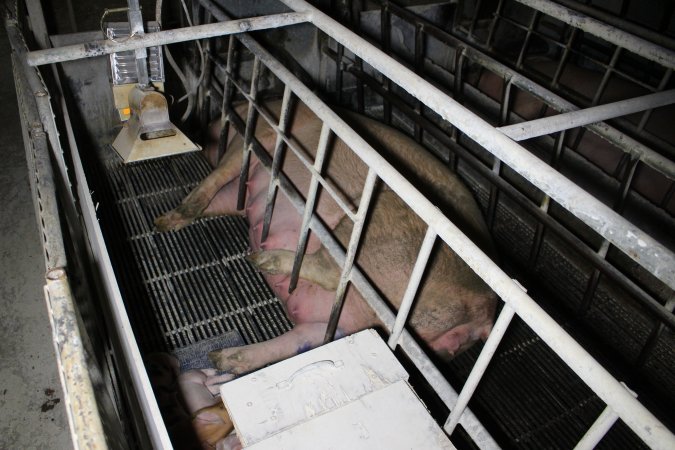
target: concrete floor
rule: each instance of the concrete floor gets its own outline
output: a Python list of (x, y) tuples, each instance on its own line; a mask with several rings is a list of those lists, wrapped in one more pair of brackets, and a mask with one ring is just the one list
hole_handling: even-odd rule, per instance
[(73, 448), (64, 407), (64, 401), (57, 369), (46, 306), (42, 289), (44, 282), (44, 261), (32, 201), (12, 73), (9, 44), (4, 27), (0, 25), (0, 98), (3, 106), (0, 110), (1, 135), (0, 146), (0, 203), (2, 210), (0, 217), (0, 335), (0, 438), (0, 449), (60, 449)]

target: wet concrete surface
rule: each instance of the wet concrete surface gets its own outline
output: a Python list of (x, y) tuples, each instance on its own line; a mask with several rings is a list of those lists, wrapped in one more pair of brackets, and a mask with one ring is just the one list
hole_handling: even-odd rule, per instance
[(0, 449), (60, 449), (73, 448), (64, 407), (64, 400), (58, 375), (46, 305), (43, 292), (45, 270), (41, 244), (31, 195), (11, 65), (10, 48), (4, 26), (0, 26), (0, 99), (2, 103), (0, 110), (0, 189)]

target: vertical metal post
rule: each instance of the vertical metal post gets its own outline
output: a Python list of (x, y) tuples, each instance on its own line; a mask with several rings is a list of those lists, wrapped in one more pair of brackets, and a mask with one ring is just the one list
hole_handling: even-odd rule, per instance
[[(139, 4), (139, 0), (128, 0), (128, 16), (130, 27), (130, 36), (137, 35), (143, 35), (144, 31), (142, 13)], [(147, 52), (146, 48), (135, 49), (135, 53), (138, 81), (138, 85), (143, 88), (149, 85), (149, 78), (147, 64)]]
[[(381, 20), (381, 41), (382, 49), (385, 53), (390, 54), (391, 48), (390, 24), (391, 16), (387, 3), (383, 3), (381, 7), (381, 12), (380, 16)], [(385, 95), (383, 97), (383, 119), (385, 123), (391, 125), (391, 104)], [(389, 92), (391, 88), (391, 81), (388, 77), (384, 77), (383, 86), (386, 92)]]
[(562, 74), (565, 65), (569, 56), (570, 50), (572, 46), (574, 40), (578, 32), (578, 28), (573, 27), (560, 59), (560, 61), (551, 82), (551, 86), (556, 87)]
[(278, 126), (279, 132), (277, 135), (273, 157), (270, 179), (266, 200), (266, 207), (264, 215), (261, 242), (266, 241), (269, 233), (279, 181), (279, 174), (285, 148), (285, 143), (281, 133), (286, 133), (290, 121), (292, 102), (292, 92), (289, 86), (285, 85), (282, 102), (280, 118)]
[(410, 311), (414, 299), (418, 289), (437, 236), (431, 227), (428, 227), (412, 272), (405, 292), (402, 299), (388, 342), (389, 347), (394, 350), (398, 344), (402, 332)]
[[(634, 368), (638, 370), (643, 367), (655, 347), (658, 340), (666, 326), (662, 320), (657, 319), (657, 322), (644, 345), (637, 359), (634, 364)], [(672, 313), (675, 308), (675, 296), (672, 296), (665, 304), (664, 308)]]
[(614, 68), (622, 51), (622, 47), (617, 46), (607, 67), (604, 74), (602, 79), (594, 96), (591, 103), (592, 106), (598, 104), (603, 93), (609, 81), (609, 79), (614, 70)]
[(319, 182), (318, 178), (321, 173), (331, 134), (331, 129), (324, 121), (321, 131), (314, 163), (313, 167), (315, 172), (311, 174), (311, 179), (304, 210), (297, 248), (295, 254), (289, 286), (289, 293), (296, 289), (303, 257), (306, 250), (309, 232), (309, 223), (314, 211), (318, 189)]
[(458, 397), (456, 404), (452, 410), (443, 428), (445, 432), (449, 435), (453, 432), (469, 402), (488, 365), (492, 358), (508, 327), (515, 314), (514, 309), (508, 304), (504, 304), (503, 308), (468, 377)]
[[(673, 70), (668, 67), (665, 72), (657, 88), (656, 87), (656, 92), (660, 92), (660, 91), (664, 90), (671, 78)], [(639, 123), (637, 127), (637, 132), (642, 132), (652, 113), (654, 109), (647, 109), (643, 114)]]
[(521, 50), (517, 59), (516, 66), (518, 69), (522, 69), (524, 59), (529, 42), (533, 33), (533, 29), (535, 28), (540, 14), (538, 10), (533, 10), (533, 12), (523, 44)]
[(343, 305), (347, 286), (360, 240), (361, 235), (372, 196), (378, 176), (371, 166), (369, 169), (356, 215), (344, 263), (335, 296), (335, 300), (331, 310), (329, 322), (328, 322), (324, 339), (324, 344), (332, 341), (336, 332), (341, 310)]
[[(574, 448), (574, 450), (593, 450), (598, 444), (619, 418), (619, 417), (608, 405), (587, 431)], [(631, 390), (623, 383), (621, 383), (632, 396), (637, 398), (637, 394)]]
[(499, 19), (500, 18), (504, 0), (500, 0), (495, 11), (493, 19), (491, 23), (485, 45), (489, 49), (494, 38), (495, 32)]
[(248, 178), (248, 172), (250, 160), (251, 149), (250, 147), (252, 138), (255, 132), (257, 117), (257, 112), (254, 105), (257, 98), (258, 83), (262, 69), (259, 58), (255, 56), (251, 78), (250, 95), (250, 99), (248, 107), (245, 133), (243, 147), (243, 157), (238, 188), (237, 209), (241, 210), (245, 207), (246, 185)]
[(233, 87), (231, 78), (234, 64), (233, 61), (235, 51), (234, 51), (237, 40), (234, 36), (230, 36), (229, 39), (226, 66), (224, 77), (223, 92), (221, 108), (221, 128), (218, 145), (216, 163), (217, 165), (225, 151), (228, 141), (228, 134), (229, 130), (228, 119), (228, 110)]
[[(415, 69), (416, 73), (420, 73), (424, 66), (425, 38), (424, 28), (423, 24), (418, 23), (415, 27), (415, 40), (414, 55)], [(414, 125), (414, 134), (415, 140), (419, 143), (421, 143), (423, 139), (423, 130), (419, 123), (416, 121)], [(418, 115), (423, 116), (423, 105), (421, 101), (417, 100), (416, 102), (415, 111)]]

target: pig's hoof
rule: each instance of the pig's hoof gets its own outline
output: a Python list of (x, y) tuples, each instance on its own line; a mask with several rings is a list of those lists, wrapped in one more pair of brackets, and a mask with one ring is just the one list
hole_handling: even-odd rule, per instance
[(188, 217), (181, 213), (178, 208), (156, 218), (154, 222), (156, 230), (162, 232), (179, 230), (191, 223), (196, 217)]
[(217, 443), (228, 436), (232, 431), (234, 427), (232, 422), (222, 402), (219, 402), (211, 406), (200, 409), (192, 416), (192, 425), (203, 448), (212, 448), (216, 447)]
[(228, 372), (235, 375), (240, 375), (249, 371), (253, 368), (251, 365), (246, 351), (241, 348), (234, 347), (236, 348), (228, 348), (216, 351), (209, 352), (208, 356), (214, 365), (218, 370)]
[(288, 271), (283, 269), (283, 258), (278, 251), (271, 250), (267, 251), (260, 251), (254, 252), (247, 256), (247, 259), (259, 270), (264, 273), (273, 275), (284, 274), (288, 274)]

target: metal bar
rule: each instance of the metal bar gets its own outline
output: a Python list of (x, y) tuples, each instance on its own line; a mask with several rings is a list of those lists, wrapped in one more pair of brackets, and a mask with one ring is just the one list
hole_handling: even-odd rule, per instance
[(675, 89), (643, 96), (579, 110), (560, 114), (520, 123), (496, 128), (515, 141), (520, 141), (598, 122), (635, 113), (646, 110), (675, 103)]
[[(555, 0), (559, 3), (579, 13), (585, 14), (606, 24), (609, 24), (624, 32), (639, 36), (652, 43), (668, 48), (675, 48), (675, 41), (666, 34), (650, 30), (634, 22), (620, 18), (613, 14), (598, 8), (593, 7), (590, 3), (588, 5), (581, 3), (577, 0)], [(662, 17), (667, 20), (671, 15), (666, 14)]]
[(283, 96), (280, 117), (278, 127), (280, 132), (277, 135), (273, 157), (271, 176), (266, 199), (266, 207), (264, 215), (261, 242), (265, 242), (268, 236), (278, 187), (278, 183), (279, 173), (284, 152), (284, 140), (282, 134), (286, 132), (290, 118), (290, 112), (292, 105), (292, 90), (286, 85)]
[(388, 340), (388, 344), (391, 349), (395, 350), (406, 322), (421, 280), (424, 273), (432, 250), (437, 237), (436, 233), (429, 227), (426, 232), (424, 239), (421, 246), (412, 272), (409, 279), (408, 284), (397, 313), (395, 323)]
[(515, 65), (518, 68), (522, 68), (522, 66), (527, 49), (528, 46), (535, 27), (536, 27), (539, 16), (539, 11), (534, 10), (529, 24), (528, 24), (525, 38), (524, 40)]
[(576, 450), (593, 450), (598, 444), (619, 418), (619, 416), (608, 407), (606, 407), (601, 414), (587, 431), (574, 448)]
[(162, 45), (192, 40), (209, 38), (231, 34), (260, 30), (303, 23), (308, 21), (308, 15), (304, 13), (283, 13), (273, 15), (241, 19), (163, 31), (141, 35), (133, 35), (122, 42), (116, 42), (109, 40), (99, 40), (83, 44), (79, 44), (50, 49), (39, 50), (28, 53), (27, 60), (29, 65), (36, 66), (61, 62), (131, 50), (135, 50)]
[[(142, 38), (144, 34), (144, 30), (142, 14), (140, 9), (139, 0), (127, 0), (128, 7), (127, 12), (130, 28), (130, 36)], [(138, 83), (139, 86), (144, 87), (149, 84), (149, 79), (147, 63), (147, 52), (146, 47), (139, 47), (134, 49), (135, 53)], [(55, 49), (49, 50), (54, 52)]]
[(257, 119), (257, 109), (253, 106), (256, 101), (259, 80), (262, 70), (260, 66), (260, 60), (256, 57), (254, 60), (251, 78), (251, 83), (249, 97), (249, 101), (246, 124), (246, 128), (244, 136), (242, 152), (243, 152), (243, 157), (239, 180), (237, 202), (237, 209), (241, 210), (245, 207), (246, 187), (248, 180), (248, 175), (251, 151), (250, 146), (251, 140), (255, 132)]
[[(665, 324), (662, 322), (658, 322), (654, 327), (643, 347), (634, 364), (635, 369), (643, 367), (651, 354), (665, 328)], [(675, 295), (674, 297), (669, 298), (664, 307), (664, 308), (672, 313), (675, 308)]]
[(515, 313), (514, 310), (508, 303), (505, 304), (488, 337), (460, 393), (456, 404), (444, 425), (444, 430), (449, 436), (453, 432), (470, 400), (488, 365), (495, 353)]
[[(672, 69), (667, 69), (664, 74), (656, 89), (657, 93), (663, 90), (669, 82), (672, 75), (673, 71)], [(636, 129), (640, 133), (642, 133), (653, 111), (651, 109), (644, 112)]]
[(354, 222), (343, 267), (341, 273), (335, 296), (335, 300), (331, 310), (330, 317), (327, 325), (324, 339), (324, 343), (330, 343), (334, 338), (340, 316), (341, 310), (344, 303), (347, 284), (351, 276), (354, 261), (358, 248), (363, 228), (365, 224), (367, 211), (368, 212), (376, 182), (378, 178), (376, 171), (370, 166), (366, 178), (361, 197), (358, 210)]
[[(598, 444), (619, 418), (619, 417), (608, 405), (579, 441), (573, 450), (593, 450)], [(629, 389), (622, 383), (626, 390), (635, 397), (638, 395)]]
[(557, 19), (616, 45), (624, 48), (668, 68), (675, 69), (675, 52), (654, 44), (644, 39), (637, 37), (597, 20), (548, 0), (515, 0), (518, 2)]
[(84, 343), (78, 325), (77, 313), (74, 306), (75, 302), (65, 270), (60, 267), (49, 271), (46, 275), (46, 283), (44, 290), (52, 332), (58, 370), (66, 399), (65, 404), (73, 445), (77, 448), (95, 448), (106, 449), (107, 445), (102, 423), (95, 399), (94, 388), (89, 372), (89, 366), (84, 349)]
[(227, 60), (225, 72), (225, 81), (223, 87), (221, 110), (221, 129), (218, 144), (217, 154), (215, 163), (218, 164), (222, 156), (223, 156), (228, 143), (228, 136), (229, 128), (227, 118), (226, 109), (231, 100), (232, 88), (231, 76), (232, 70), (232, 62), (234, 58), (234, 48), (237, 41), (236, 39), (230, 38), (228, 45)]
[(604, 66), (605, 67), (605, 71), (598, 87), (595, 94), (592, 99), (591, 104), (592, 106), (597, 105), (609, 82), (611, 76), (615, 70), (615, 67), (617, 63), (622, 50), (622, 48), (617, 46), (614, 52), (608, 65)]
[(312, 175), (306, 201), (299, 235), (297, 248), (295, 253), (289, 286), (289, 293), (296, 289), (303, 257), (306, 250), (309, 233), (309, 223), (315, 207), (319, 183), (317, 175), (321, 173), (330, 139), (331, 133), (330, 127), (324, 123), (321, 130), (314, 164), (315, 171)]
[(551, 86), (556, 87), (564, 69), (564, 67), (569, 57), (571, 47), (578, 32), (578, 28), (573, 28), (563, 50), (563, 54), (561, 55), (559, 63), (553, 76), (551, 82)]

